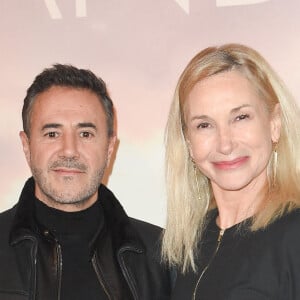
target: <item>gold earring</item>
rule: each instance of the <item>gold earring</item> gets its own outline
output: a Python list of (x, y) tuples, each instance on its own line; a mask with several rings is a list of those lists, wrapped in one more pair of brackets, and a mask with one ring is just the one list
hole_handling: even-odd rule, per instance
[(272, 176), (273, 178), (272, 179), (273, 187), (276, 183), (277, 171), (278, 159), (277, 146), (278, 142), (274, 143), (273, 150), (273, 159), (272, 170), (273, 168), (272, 173), (273, 173)]
[(200, 193), (200, 189), (198, 177), (198, 169), (195, 162), (193, 158), (191, 158), (191, 162), (193, 163), (194, 175), (196, 184), (196, 188), (198, 197), (197, 197), (200, 202), (201, 200)]

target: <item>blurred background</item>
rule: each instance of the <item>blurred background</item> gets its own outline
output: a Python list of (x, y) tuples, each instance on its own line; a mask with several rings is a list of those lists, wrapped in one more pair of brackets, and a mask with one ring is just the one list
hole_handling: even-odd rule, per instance
[(284, 81), (299, 103), (300, 61), (300, 0), (158, 0), (154, 1), (137, 0), (0, 0), (0, 116), (1, 120), (0, 133), (0, 159), (1, 173), (0, 188), (1, 192), (0, 211), (7, 209), (16, 203), (25, 180), (31, 175), (26, 164), (18, 134), (22, 130), (21, 117), (22, 104), (27, 89), (37, 74), (54, 63), (69, 63), (82, 68), (89, 68), (106, 82), (117, 111), (119, 146), (108, 185), (119, 199), (129, 215), (163, 226), (165, 221), (166, 205), (164, 186), (164, 130), (169, 107), (178, 77), (190, 59), (203, 48), (229, 42), (236, 42), (245, 44), (255, 48), (268, 60)]

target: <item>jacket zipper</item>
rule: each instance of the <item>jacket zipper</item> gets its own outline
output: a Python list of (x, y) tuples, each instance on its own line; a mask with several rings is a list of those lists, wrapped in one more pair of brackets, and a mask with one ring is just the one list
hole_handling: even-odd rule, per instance
[(60, 300), (61, 293), (61, 289), (62, 273), (62, 255), (61, 246), (56, 240), (56, 248), (58, 264), (58, 292), (57, 299)]
[(34, 244), (33, 249), (33, 257), (32, 274), (34, 274), (33, 277), (33, 286), (31, 290), (32, 290), (32, 295), (31, 293), (30, 299), (36, 300), (36, 286), (37, 278), (36, 280), (37, 274), (37, 249), (38, 249), (36, 241), (31, 238), (28, 239), (33, 240)]
[(202, 271), (199, 277), (195, 286), (195, 288), (193, 294), (192, 300), (196, 300), (196, 296), (198, 287), (200, 282), (210, 265), (214, 259), (218, 251), (225, 231), (225, 229), (220, 229), (217, 241), (217, 245), (215, 250), (208, 263)]
[(98, 279), (100, 283), (100, 284), (102, 287), (109, 300), (112, 300), (112, 298), (104, 284), (104, 283), (101, 273), (102, 273), (99, 264), (96, 263), (96, 254), (94, 254), (94, 256), (92, 258), (92, 263)]
[[(138, 297), (137, 292), (134, 286), (134, 284), (132, 284), (132, 280), (130, 276), (130, 274), (127, 268), (124, 260), (122, 256), (123, 253), (128, 250), (131, 251), (132, 251), (132, 247), (124, 247), (118, 251), (118, 256), (117, 254), (118, 261), (122, 271), (124, 277), (134, 298), (134, 300), (138, 300)], [(138, 249), (134, 249), (137, 253), (141, 253), (143, 252)]]

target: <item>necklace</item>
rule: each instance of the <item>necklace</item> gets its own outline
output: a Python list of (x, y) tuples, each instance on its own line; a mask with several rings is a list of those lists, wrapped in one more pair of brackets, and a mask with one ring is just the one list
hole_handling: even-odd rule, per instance
[(193, 294), (192, 299), (192, 300), (196, 300), (196, 296), (199, 284), (203, 276), (207, 270), (214, 259), (218, 251), (225, 231), (225, 229), (220, 229), (217, 241), (217, 245), (215, 250), (208, 263), (202, 271), (196, 283)]

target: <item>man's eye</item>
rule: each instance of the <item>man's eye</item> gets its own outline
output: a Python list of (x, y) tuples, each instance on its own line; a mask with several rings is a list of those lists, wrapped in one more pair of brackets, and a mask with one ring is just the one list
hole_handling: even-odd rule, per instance
[(56, 138), (58, 136), (57, 132), (49, 132), (44, 135), (48, 136), (50, 138)]
[(88, 138), (92, 137), (92, 134), (89, 132), (82, 132), (81, 131), (80, 136), (84, 138)]

